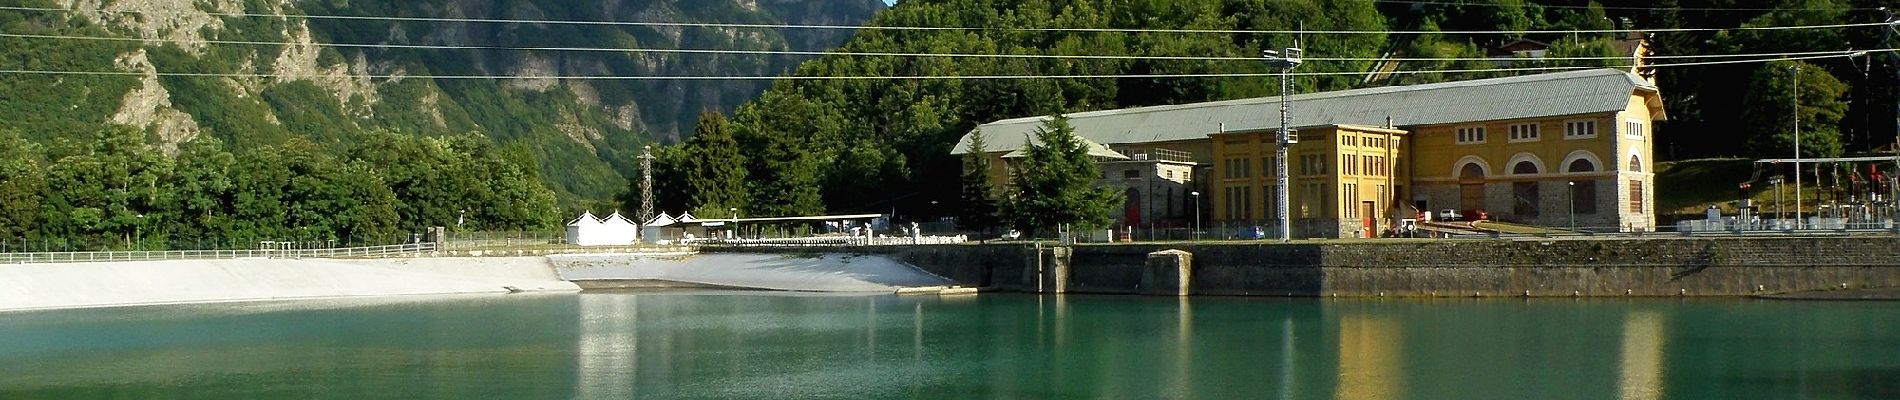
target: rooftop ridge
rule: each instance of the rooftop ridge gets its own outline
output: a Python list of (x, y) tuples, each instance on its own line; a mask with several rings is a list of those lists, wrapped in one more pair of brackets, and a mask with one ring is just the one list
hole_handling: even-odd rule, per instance
[[(1582, 70), (1459, 81), (1441, 82), (1414, 85), (1388, 86), (1289, 95), (1288, 102), (1325, 98), (1329, 99), (1388, 94), (1404, 92), (1419, 92), (1495, 85), (1503, 83), (1527, 83), (1563, 79), (1572, 79), (1616, 75), (1621, 75), (1629, 78), (1640, 87), (1654, 88), (1625, 71), (1607, 68)], [(1112, 115), (1126, 115), (1214, 107), (1249, 105), (1279, 101), (1279, 95), (1193, 103), (1149, 106), (1068, 113), (1063, 114), (1072, 119)], [(977, 126), (1005, 125), (1048, 120), (1050, 116), (1028, 116), (995, 121)]]

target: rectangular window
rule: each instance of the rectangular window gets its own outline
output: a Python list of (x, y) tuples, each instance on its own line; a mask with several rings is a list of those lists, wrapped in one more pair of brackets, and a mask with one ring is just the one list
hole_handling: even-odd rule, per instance
[(1625, 133), (1628, 137), (1639, 139), (1643, 137), (1645, 133), (1644, 130), (1644, 125), (1642, 122), (1634, 121), (1626, 121), (1625, 126)]
[(1477, 126), (1479, 127), (1470, 127), (1458, 128), (1456, 131), (1456, 144), (1475, 144), (1485, 142), (1485, 127)]
[(1631, 213), (1642, 213), (1644, 210), (1644, 197), (1643, 199), (1644, 190), (1642, 181), (1638, 180), (1631, 180), (1629, 182), (1630, 192), (1629, 205)]
[(1276, 190), (1277, 186), (1273, 185), (1263, 186), (1263, 210), (1262, 214), (1265, 218), (1276, 219), (1279, 217), (1278, 202), (1278, 198)]
[(1596, 125), (1594, 120), (1580, 120), (1576, 121), (1566, 121), (1565, 139), (1587, 139), (1596, 137)]
[(1262, 167), (1263, 177), (1272, 178), (1276, 177), (1275, 171), (1278, 167), (1278, 163), (1274, 161), (1274, 157), (1263, 157), (1261, 165)]
[(1126, 179), (1137, 179), (1141, 177), (1141, 171), (1139, 170), (1132, 169), (1124, 171), (1123, 176)]
[(1540, 132), (1539, 124), (1531, 123), (1529, 124), (1515, 124), (1509, 126), (1508, 141), (1513, 143), (1520, 142), (1530, 142), (1539, 140)]
[(1249, 157), (1249, 159), (1241, 159), (1239, 171), (1240, 171), (1240, 178), (1247, 178), (1251, 177), (1252, 168), (1252, 161)]

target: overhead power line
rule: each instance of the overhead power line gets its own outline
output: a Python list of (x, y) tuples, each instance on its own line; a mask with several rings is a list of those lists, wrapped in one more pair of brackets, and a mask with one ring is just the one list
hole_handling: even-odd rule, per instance
[[(896, 57), (997, 58), (1135, 60), (1222, 61), (1236, 61), (1259, 62), (1261, 57), (1205, 56), (1095, 55), (945, 53), (769, 50), (717, 49), (664, 49), (642, 48), (499, 46), (473, 45), (363, 44), (358, 43), (318, 43), (327, 47), (419, 50), (463, 50), (642, 53), (766, 55), (806, 56)], [(297, 45), (301, 43), (267, 41), (200, 40), (58, 35), (0, 33), (0, 37), (31, 39), (110, 41), (188, 45), (206, 44), (211, 45), (283, 46)], [(1306, 57), (1307, 61), (1453, 61), (1534, 60), (1563, 61), (1627, 59), (1631, 56), (1574, 56), (1527, 58), (1499, 57)], [(1645, 59), (1689, 59), (1799, 56), (1852, 53), (1852, 50), (1739, 54), (1665, 55), (1644, 56)]]
[[(1681, 11), (1722, 11), (1745, 12), (1800, 11), (1879, 11), (1875, 8), (1839, 7), (1789, 7), (1785, 8), (1737, 7), (1643, 7), (1621, 6), (1599, 6), (1595, 7), (1574, 5), (1536, 5), (1536, 7), (1552, 9), (1584, 9), (1597, 8), (1605, 10), (1646, 11), (1672, 10)], [(1478, 3), (1439, 1), (1378, 0), (1369, 0), (1376, 3), (1423, 5), (1467, 7), (1508, 7), (1512, 6), (1530, 8), (1529, 4), (1521, 4), (1511, 5), (1495, 3)]]
[[(1199, 74), (1085, 74), (1063, 75), (922, 75), (900, 76), (861, 75), (839, 76), (658, 76), (614, 75), (416, 75), (394, 74), (353, 74), (340, 76), (356, 79), (430, 79), (453, 80), (480, 79), (540, 79), (649, 81), (670, 80), (705, 80), (728, 81), (761, 80), (920, 80), (953, 79), (988, 80), (1013, 79), (1137, 79), (1257, 77), (1281, 76), (1281, 73), (1203, 73)], [(88, 71), (3, 69), (0, 74), (144, 76), (148, 74), (177, 77), (262, 78), (297, 78), (338, 75), (310, 74), (149, 72), (137, 71)], [(1407, 75), (1452, 73), (1559, 71), (1605, 68), (1630, 68), (1626, 65), (1601, 67), (1579, 66), (1560, 66), (1472, 69), (1414, 70), (1391, 71), (1391, 74)], [(1859, 56), (1870, 52), (1855, 52), (1847, 54), (1655, 64), (1646, 67), (1662, 68), (1751, 63), (1790, 60), (1805, 60)], [(1366, 73), (1358, 71), (1290, 73), (1293, 76), (1360, 76)], [(1888, 52), (1894, 50), (1878, 50), (1873, 52)]]
[[(763, 24), (611, 21), (521, 19), (419, 17), (368, 16), (358, 15), (286, 15), (240, 12), (215, 12), (205, 11), (190, 14), (224, 17), (265, 18), (301, 18), (315, 20), (348, 20), (520, 24), (624, 26), (741, 29), (881, 30), (900, 31), (1007, 31), (1030, 32), (1115, 33), (1195, 33), (1232, 34), (1511, 34), (1519, 35), (1536, 34), (1580, 34), (1603, 33), (1655, 32), (1767, 31), (1778, 30), (1834, 29), (1889, 25), (1885, 22), (1794, 26), (1778, 26), (1719, 28), (1596, 29), (1566, 30), (1463, 30), (1441, 31), (1331, 30), (1248, 30), (1226, 29), (1149, 29), (1127, 28), (1041, 28), (983, 27), (872, 26), (795, 24)], [(71, 13), (75, 11), (62, 8), (38, 7), (0, 6), (0, 10)], [(160, 11), (118, 10), (102, 12), (145, 15), (179, 15), (185, 12)]]

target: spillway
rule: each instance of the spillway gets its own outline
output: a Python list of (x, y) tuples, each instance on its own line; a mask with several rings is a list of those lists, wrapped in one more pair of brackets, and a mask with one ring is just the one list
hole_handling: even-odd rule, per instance
[(584, 288), (630, 288), (709, 287), (813, 292), (889, 292), (908, 287), (948, 286), (955, 284), (951, 280), (931, 274), (906, 263), (885, 256), (829, 254), (815, 255), (741, 254), (705, 254), (662, 256), (627, 254), (579, 254), (548, 256), (562, 279), (573, 282)]

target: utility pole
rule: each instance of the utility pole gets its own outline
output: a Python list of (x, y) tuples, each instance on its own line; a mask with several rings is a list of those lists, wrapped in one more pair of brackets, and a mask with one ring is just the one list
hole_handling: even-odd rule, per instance
[(1290, 70), (1302, 63), (1303, 50), (1299, 48), (1286, 48), (1281, 51), (1263, 50), (1263, 56), (1270, 66), (1279, 68), (1281, 89), (1280, 127), (1277, 133), (1276, 166), (1276, 209), (1278, 225), (1278, 239), (1282, 242), (1290, 242), (1290, 222), (1289, 187), (1290, 183), (1288, 167), (1289, 150), (1297, 141), (1297, 136), (1290, 128), (1291, 120), (1289, 96), (1290, 90)]
[(1793, 81), (1793, 99), (1792, 103), (1793, 131), (1795, 194), (1795, 205), (1794, 209), (1795, 219), (1795, 229), (1801, 229), (1804, 224), (1802, 220), (1803, 206), (1801, 171), (1800, 135), (1799, 94), (1799, 75), (1800, 67), (1796, 65), (1789, 67)]
[(652, 218), (654, 211), (654, 206), (652, 170), (652, 160), (656, 158), (651, 153), (651, 144), (644, 147), (642, 155), (639, 156), (642, 174), (642, 184), (640, 196), (641, 202), (638, 212), (639, 223), (645, 223)]
[[(1877, 10), (1881, 11), (1886, 15), (1884, 21), (1887, 25), (1883, 31), (1883, 43), (1888, 48), (1886, 54), (1895, 70), (1896, 87), (1895, 102), (1896, 113), (1895, 118), (1896, 136), (1892, 146), (1895, 154), (1895, 172), (1889, 183), (1890, 191), (1897, 196), (1889, 196), (1889, 203), (1893, 205), (1895, 222), (1900, 224), (1900, 54), (1896, 54), (1893, 42), (1897, 27), (1900, 27), (1900, 20), (1896, 19), (1892, 11), (1885, 7), (1878, 7)], [(1870, 57), (1869, 64), (1873, 62)]]

